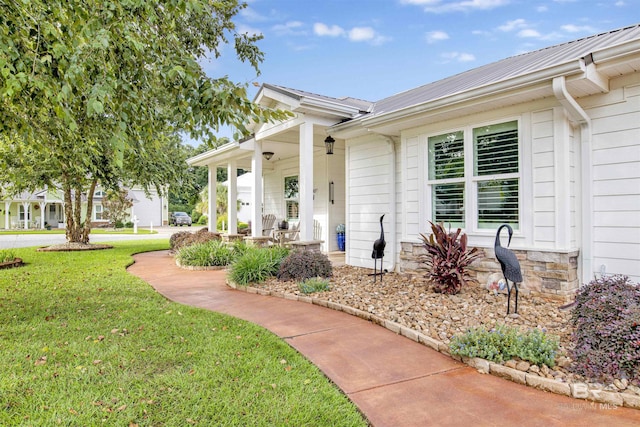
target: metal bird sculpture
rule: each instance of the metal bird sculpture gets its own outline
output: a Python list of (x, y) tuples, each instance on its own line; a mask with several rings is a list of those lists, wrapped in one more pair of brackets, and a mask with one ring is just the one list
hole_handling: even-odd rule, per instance
[[(379, 274), (382, 282), (382, 275), (384, 274), (382, 270), (383, 264), (384, 251), (386, 244), (384, 233), (383, 224), (383, 219), (385, 215), (383, 214), (380, 218), (380, 237), (374, 242), (373, 246), (372, 257), (374, 260), (374, 284), (377, 276)], [(380, 273), (377, 272), (377, 259), (381, 259), (380, 269)]]
[[(513, 284), (513, 288), (515, 288), (515, 312), (517, 315), (518, 301), (518, 283), (522, 283), (522, 276), (520, 264), (516, 256), (508, 247), (510, 244), (513, 233), (512, 229), (508, 224), (503, 224), (498, 229), (496, 235), (494, 247), (495, 255), (500, 264), (507, 288), (508, 297), (507, 314), (510, 314), (510, 297), (512, 288), (509, 284), (509, 279)], [(509, 236), (507, 247), (502, 247), (500, 241), (500, 233), (503, 228), (507, 228)]]

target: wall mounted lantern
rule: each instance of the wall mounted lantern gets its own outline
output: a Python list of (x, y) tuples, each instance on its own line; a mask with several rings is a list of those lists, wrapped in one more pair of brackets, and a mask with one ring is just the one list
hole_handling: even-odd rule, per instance
[(264, 158), (268, 161), (269, 160), (273, 157), (274, 153), (272, 152), (264, 152), (262, 153)]
[(335, 141), (331, 136), (328, 136), (325, 140), (324, 142), (326, 147), (326, 154), (330, 155), (333, 154), (333, 149)]

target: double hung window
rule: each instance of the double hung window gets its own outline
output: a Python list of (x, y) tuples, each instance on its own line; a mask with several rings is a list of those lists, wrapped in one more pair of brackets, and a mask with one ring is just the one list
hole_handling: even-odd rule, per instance
[(515, 229), (519, 228), (519, 210), (520, 178), (518, 121), (511, 121), (502, 123), (473, 128), (462, 129), (428, 138), (428, 179), (427, 183), (430, 188), (431, 200), (432, 221), (444, 223), (453, 227), (487, 229), (494, 229), (503, 223), (508, 223)]
[(99, 204), (95, 204), (94, 207), (95, 220), (98, 221), (106, 219), (104, 216), (104, 210), (103, 205)]
[(298, 176), (289, 176), (284, 178), (284, 198), (285, 202), (286, 216), (287, 220), (295, 220), (299, 219), (299, 183)]

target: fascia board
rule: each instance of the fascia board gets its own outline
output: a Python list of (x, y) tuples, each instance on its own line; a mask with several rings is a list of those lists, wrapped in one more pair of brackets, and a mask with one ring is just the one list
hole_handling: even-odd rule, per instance
[(232, 151), (238, 149), (240, 144), (237, 142), (231, 142), (212, 150), (210, 150), (193, 157), (187, 159), (187, 163), (192, 166), (206, 166), (211, 163), (211, 160), (224, 154)]

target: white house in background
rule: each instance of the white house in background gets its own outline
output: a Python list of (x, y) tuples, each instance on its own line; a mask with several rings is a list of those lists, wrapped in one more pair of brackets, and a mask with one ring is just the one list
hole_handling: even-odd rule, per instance
[[(56, 188), (50, 188), (31, 192), (24, 192), (8, 200), (0, 201), (0, 227), (7, 229), (43, 229), (48, 226), (52, 228), (65, 228), (65, 218), (63, 196), (61, 191)], [(134, 216), (138, 218), (138, 226), (143, 227), (166, 225), (168, 221), (168, 204), (166, 199), (156, 193), (155, 189), (151, 190), (150, 199), (146, 196), (144, 191), (140, 189), (130, 189), (129, 196), (133, 201), (133, 206), (129, 211), (129, 220), (133, 220)], [(104, 192), (99, 187), (94, 194), (91, 223), (95, 226), (108, 223), (102, 203)], [(83, 219), (86, 215), (86, 197), (83, 196), (83, 209), (82, 213)]]
[[(237, 200), (241, 203), (237, 212), (237, 220), (246, 223), (251, 222), (251, 200), (253, 176), (254, 175), (250, 172), (243, 174), (237, 178)], [(223, 186), (229, 187), (229, 180), (222, 182)]]
[[(256, 124), (252, 138), (235, 142), (190, 159), (190, 164), (210, 167), (245, 168), (253, 170), (252, 223), (264, 212), (301, 220), (301, 240), (313, 240), (309, 225), (314, 218), (322, 221), (325, 251), (335, 250), (334, 226), (346, 223), (346, 264), (372, 268), (371, 246), (379, 234), (378, 218), (385, 213), (385, 269), (406, 272), (417, 271), (422, 251), (419, 233), (428, 233), (430, 221), (447, 223), (464, 229), (471, 245), (485, 249), (485, 259), (473, 268), (481, 283), (500, 270), (493, 258), (493, 246), (497, 225), (509, 222), (515, 231), (511, 246), (520, 258), (524, 275), (523, 290), (565, 298), (596, 274), (625, 274), (640, 282), (640, 24), (523, 54), (493, 63), (371, 103), (349, 98), (335, 99), (265, 83), (254, 100), (262, 105), (293, 111), (294, 118), (277, 124)], [(329, 134), (335, 141), (333, 154), (327, 154), (323, 143)], [(299, 193), (285, 192), (286, 180), (299, 182)], [(235, 197), (234, 177), (230, 173), (230, 197)], [(215, 189), (215, 173), (210, 173), (210, 189)], [(259, 227), (253, 227), (254, 236), (260, 236)]]

